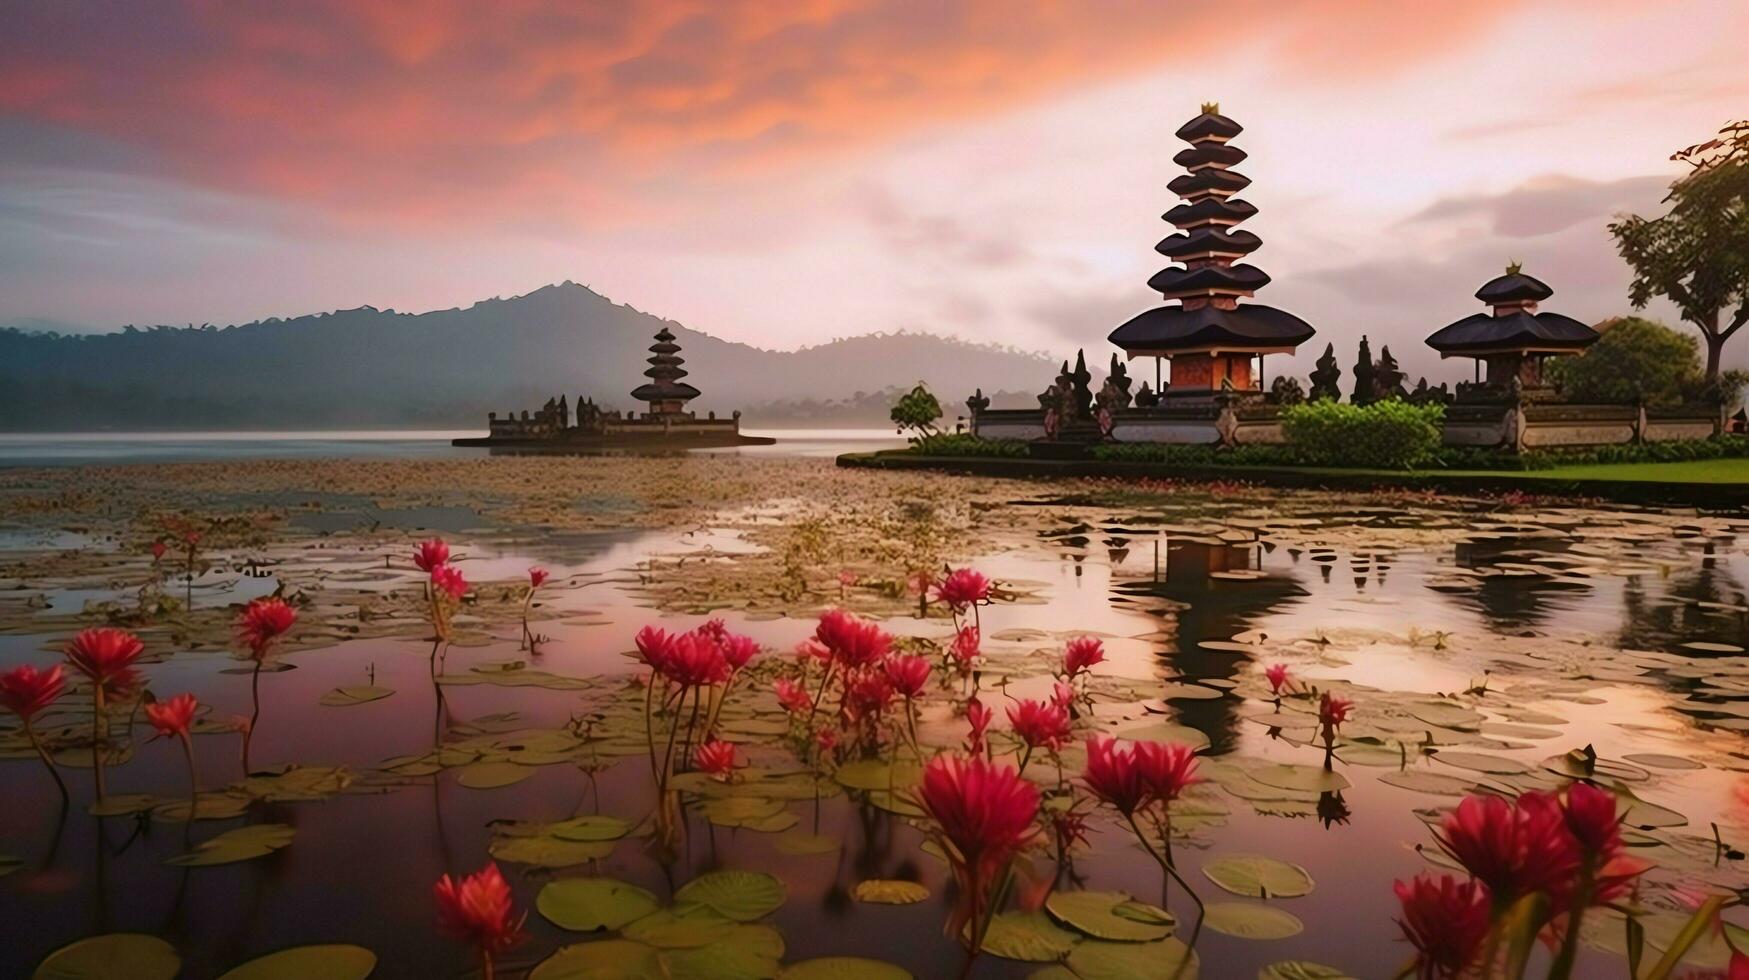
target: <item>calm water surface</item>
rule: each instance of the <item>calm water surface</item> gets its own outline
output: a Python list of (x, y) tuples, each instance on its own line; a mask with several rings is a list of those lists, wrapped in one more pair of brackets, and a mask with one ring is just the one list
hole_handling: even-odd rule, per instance
[[(1745, 616), (1749, 563), (1735, 534), (1668, 538), (1645, 546), (1670, 560), (1630, 574), (1572, 578), (1510, 574), (1513, 566), (1572, 554), (1574, 537), (1479, 533), (1454, 546), (1300, 550), (1181, 531), (1170, 508), (1096, 526), (1065, 526), (971, 563), (999, 579), (1037, 584), (1042, 604), (995, 604), (982, 612), (986, 635), (1077, 630), (1105, 634), (1111, 675), (1227, 686), (1254, 678), (1260, 665), (1231, 639), (1348, 630), (1443, 632), (1517, 640), (1557, 631), (1705, 662), (1749, 642)], [(208, 869), (179, 869), (163, 862), (185, 849), (180, 824), (87, 816), (89, 771), (68, 768), (77, 795), (67, 815), (35, 760), (0, 761), (0, 851), (24, 864), (0, 880), (1, 976), (25, 976), (46, 953), (83, 936), (129, 930), (163, 935), (183, 952), (186, 977), (210, 977), (255, 955), (296, 944), (350, 941), (377, 951), (381, 977), (458, 976), (468, 968), (462, 950), (433, 934), (430, 886), (439, 874), (472, 871), (487, 861), (492, 820), (558, 820), (593, 811), (636, 819), (651, 806), (649, 770), (636, 758), (599, 770), (548, 764), (517, 785), (484, 791), (459, 786), (453, 769), (406, 785), (256, 808), (250, 819), (294, 825), (295, 843), (267, 858)], [(640, 884), (663, 898), (698, 873), (719, 867), (765, 869), (785, 880), (789, 900), (768, 920), (784, 933), (787, 962), (823, 955), (861, 955), (895, 962), (922, 978), (956, 975), (961, 956), (941, 932), (949, 898), (942, 865), (919, 850), (921, 834), (904, 820), (843, 795), (790, 805), (802, 828), (842, 839), (841, 851), (805, 857), (780, 853), (773, 834), (712, 826), (694, 813), (680, 858), (666, 865), (626, 839), (594, 871)], [(1306, 924), (1302, 934), (1275, 942), (1203, 932), (1197, 947), (1205, 977), (1254, 977), (1263, 965), (1290, 958), (1326, 963), (1361, 977), (1390, 976), (1406, 959), (1395, 933), (1390, 881), (1428, 868), (1413, 847), (1430, 841), (1418, 811), (1453, 802), (1377, 782), (1390, 768), (1346, 767), (1354, 786), (1320, 814), (1265, 815), (1234, 799), (1229, 817), (1178, 853), (1206, 900), (1231, 900), (1198, 873), (1211, 854), (1264, 853), (1303, 865), (1318, 883), (1312, 895), (1280, 903)], [(458, 723), (518, 711), (528, 728), (564, 724), (579, 704), (575, 692), (481, 686), (434, 688), (425, 642), (372, 638), (287, 655), (296, 669), (262, 676), (263, 714), (253, 751), (257, 765), (295, 762), (371, 770), (389, 757), (425, 753)], [(538, 624), (549, 637), (533, 666), (565, 677), (624, 676), (632, 633), (647, 622), (687, 629), (705, 618), (651, 611), (629, 588), (649, 557), (737, 546), (732, 536), (698, 532), (576, 534), (554, 539), (532, 532), (476, 532), (457, 543), (470, 579), (512, 578), (538, 562), (569, 586), (548, 595), (566, 616)], [(1740, 734), (1702, 729), (1670, 707), (1685, 695), (1682, 678), (1594, 685), (1600, 703), (1561, 701), (1558, 739), (1502, 743), (1501, 753), (1533, 761), (1590, 742), (1607, 756), (1639, 751), (1731, 757)], [(1459, 691), (1482, 675), (1483, 654), (1418, 645), (1349, 643), (1339, 659), (1295, 669), (1398, 691)], [(1204, 733), (1212, 759), (1240, 756), (1315, 764), (1317, 751), (1282, 740), (1250, 716), (1271, 710), (1264, 700), (1230, 695), (1167, 700), (1163, 717)], [(1741, 773), (1714, 766), (1656, 775), (1645, 795), (1685, 813), (1696, 835), (1716, 820), (1727, 838), (1748, 836)], [(248, 682), (227, 654), (185, 653), (145, 668), (154, 691), (194, 691), (219, 719), (249, 713)], [(1114, 825), (1099, 820), (1092, 850), (1062, 883), (1162, 900), (1159, 873)], [(111, 771), (111, 793), (180, 793), (186, 777), (175, 745), (141, 738), (134, 760)], [(866, 878), (913, 878), (930, 886), (932, 898), (912, 907), (858, 904), (849, 891)], [(0, 635), (0, 668), (51, 657), (66, 634), (19, 628)], [(730, 627), (786, 651), (811, 631), (811, 619), (751, 619), (726, 611)], [(238, 775), (236, 738), (205, 734), (195, 739), (204, 783), (213, 787)], [(403, 554), (385, 547), (324, 555), (323, 574), (363, 580)], [(444, 671), (526, 656), (512, 627), (485, 645), (449, 649)], [(221, 575), (196, 592), (196, 604), (230, 604), (271, 589), (264, 578)], [(59, 530), (0, 537), (0, 558), (25, 558), (79, 545)], [(580, 937), (530, 914), (523, 967)], [(347, 709), (316, 706), (322, 693), (371, 678), (394, 695)], [(110, 597), (102, 590), (46, 589), (21, 581), (16, 595), (42, 594), (46, 614)], [(527, 909), (550, 873), (507, 865), (520, 906)], [(1023, 977), (1040, 967), (984, 956), (976, 977)], [(1381, 508), (1349, 519), (1383, 531), (1422, 520)], [(892, 618), (893, 632), (941, 637), (944, 622)], [(1621, 960), (1591, 951), (1588, 975), (1621, 976)], [(381, 588), (417, 589), (412, 573), (383, 571)], [(1185, 923), (1191, 908), (1177, 894), (1167, 900)], [(201, 821), (197, 837), (238, 823)], [(1454, 511), (1452, 522), (1486, 520)]]

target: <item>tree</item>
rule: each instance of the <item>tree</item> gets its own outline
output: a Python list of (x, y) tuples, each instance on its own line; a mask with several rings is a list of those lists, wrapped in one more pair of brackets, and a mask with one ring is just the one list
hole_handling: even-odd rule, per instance
[(1370, 404), (1374, 399), (1374, 366), (1367, 337), (1364, 335), (1360, 338), (1354, 372), (1354, 385), (1351, 396), (1351, 402), (1356, 405)]
[(934, 423), (944, 415), (936, 397), (920, 381), (910, 392), (902, 396), (891, 409), (890, 418), (901, 433), (911, 429), (917, 434), (911, 438), (915, 440), (938, 434)]
[(1600, 338), (1580, 356), (1551, 358), (1544, 373), (1573, 402), (1633, 402), (1642, 398), (1648, 406), (1676, 405), (1693, 398), (1703, 384), (1703, 370), (1696, 338), (1654, 321), (1638, 317), (1616, 317), (1596, 325)]
[(1683, 319), (1698, 328), (1706, 347), (1705, 378), (1717, 381), (1724, 344), (1749, 320), (1749, 125), (1736, 123), (1722, 129), (1720, 138), (1691, 147), (1672, 156), (1693, 166), (1693, 172), (1675, 182), (1664, 200), (1672, 206), (1666, 216), (1650, 219), (1632, 214), (1608, 225), (1620, 253), (1634, 271), (1629, 297), (1636, 309), (1643, 309), (1653, 296), (1667, 297), (1677, 306)]

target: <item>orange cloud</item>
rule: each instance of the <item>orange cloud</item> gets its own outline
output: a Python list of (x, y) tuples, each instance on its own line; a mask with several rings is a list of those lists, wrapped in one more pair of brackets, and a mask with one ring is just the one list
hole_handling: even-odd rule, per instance
[[(238, 4), (215, 0), (90, 7), (80, 2), (10, 5), (0, 26), (0, 114), (87, 131), (136, 148), (183, 180), (307, 202), (363, 220), (444, 221), (484, 215), (573, 224), (631, 216), (651, 201), (639, 188), (703, 174), (768, 174), (814, 156), (863, 147), (921, 126), (1017, 107), (1076, 86), (1151, 70), (1208, 71), (1216, 95), (1222, 63), (1230, 57), (1267, 58), (1294, 81), (1347, 81), (1381, 75), (1473, 40), (1520, 4), (1506, 0), (1445, 4), (1327, 0), (1179, 5), (1151, 1), (910, 3), (905, 0), (688, 0), (660, 3), (499, 0), (490, 4), (449, 0), (324, 0), (295, 4)], [(1138, 107), (1137, 127), (1168, 126), (1184, 113), (1151, 119), (1152, 107)]]

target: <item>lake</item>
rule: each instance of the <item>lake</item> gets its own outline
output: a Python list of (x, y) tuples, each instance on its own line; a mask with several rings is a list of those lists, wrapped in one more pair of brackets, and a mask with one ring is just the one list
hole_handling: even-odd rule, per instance
[[(178, 746), (119, 714), (107, 792), (137, 800), (136, 811), (94, 817), (88, 693), (73, 692), (41, 722), (74, 795), (67, 810), (17, 728), (0, 727), (0, 918), (14, 925), (0, 975), (25, 976), (45, 955), (83, 937), (132, 931), (166, 939), (191, 977), (213, 977), (253, 957), (298, 944), (353, 943), (375, 952), (378, 977), (478, 976), (465, 948), (435, 932), (432, 882), (498, 861), (531, 935), (500, 963), (513, 976), (578, 943), (615, 956), (615, 976), (763, 976), (818, 957), (858, 957), (926, 978), (959, 976), (965, 957), (944, 929), (957, 895), (893, 758), (958, 750), (969, 690), (997, 709), (989, 738), (998, 761), (1019, 761), (1007, 706), (1048, 695), (1066, 643), (1098, 637), (1106, 658), (1082, 684), (1071, 743), (1029, 756), (1025, 773), (1046, 796), (1088, 813), (1088, 842), (1061, 854), (1041, 841), (1027, 851), (996, 946), (971, 964), (977, 978), (1167, 976), (1176, 945), (1193, 941), (1202, 977), (1248, 977), (1295, 960), (1340, 972), (1273, 975), (1389, 977), (1407, 961), (1391, 881), (1446, 868), (1428, 828), (1464, 794), (1558, 789), (1589, 746), (1600, 782), (1624, 792), (1629, 847), (1652, 863), (1637, 893), (1652, 949), (1672, 941), (1692, 894), (1749, 887), (1738, 850), (1749, 837), (1749, 558), (1744, 517), (1524, 501), (1298, 493), (1110, 481), (1034, 482), (842, 471), (802, 453), (655, 460), (432, 458), (97, 467), (0, 472), (0, 669), (51, 662), (76, 629), (104, 622), (135, 627), (146, 641), (145, 684), (160, 697), (191, 691), (208, 707), (192, 740), (207, 819), (185, 821), (188, 774)], [(824, 758), (772, 694), (823, 610), (839, 605), (865, 615), (933, 668), (914, 713), (881, 715), (868, 749)], [(664, 827), (652, 760), (664, 724), (685, 726), (685, 709), (644, 722), (646, 669), (631, 655), (639, 628), (695, 629), (714, 617), (762, 647), (724, 705), (715, 734), (736, 746), (741, 766), (732, 780), (681, 779), (678, 828)], [(1199, 929), (1193, 904), (1076, 779), (1091, 734), (1196, 746), (1204, 782), (1174, 806), (1173, 861), (1214, 915)], [(612, 878), (677, 908), (603, 933), (566, 930), (537, 908), (544, 890), (572, 878)], [(999, 583), (993, 601), (975, 608), (984, 646), (975, 676), (950, 669), (955, 617), (906, 588), (911, 569), (976, 568)], [(240, 603), (278, 591), (298, 604), (299, 621), (251, 700), (251, 671), (230, 637)], [(434, 637), (415, 543), (441, 532), (471, 585), (446, 643)], [(683, 903), (686, 884), (726, 870), (774, 876), (779, 891), (741, 922)], [(1047, 896), (1118, 893), (1171, 912), (1109, 938)], [(267, 854), (208, 867), (167, 864), (228, 830), (289, 827), (289, 843)], [(1591, 914), (1577, 976), (1626, 976), (1620, 914)], [(1313, 689), (1355, 702), (1327, 771)], [(154, 560), (147, 545), (187, 519), (207, 529), (191, 566), (179, 547)], [(914, 882), (923, 899), (891, 905), (858, 896), (864, 882)], [(1276, 891), (1248, 891), (1227, 872), (1252, 858)], [(537, 564), (553, 574), (535, 595), (523, 634), (524, 571)], [(1728, 954), (1715, 935), (1689, 961), (1717, 969)], [(248, 779), (234, 720), (255, 715)], [(1293, 684), (1278, 701), (1261, 672), (1286, 664)]]

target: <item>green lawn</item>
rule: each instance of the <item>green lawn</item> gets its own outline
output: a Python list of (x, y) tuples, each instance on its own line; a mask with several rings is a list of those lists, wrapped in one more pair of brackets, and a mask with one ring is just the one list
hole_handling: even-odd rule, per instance
[(1734, 484), (1749, 483), (1749, 458), (1722, 458), (1713, 460), (1669, 462), (1588, 465), (1513, 472), (1491, 471), (1450, 471), (1467, 475), (1509, 476), (1531, 479), (1610, 480), (1674, 483), (1701, 483)]

